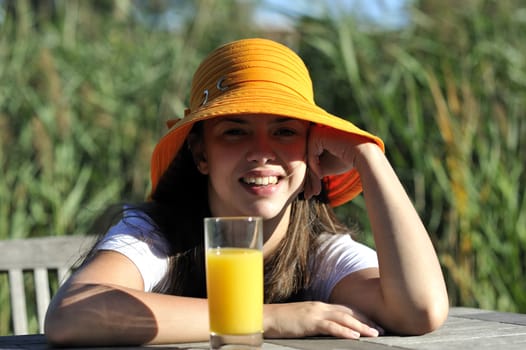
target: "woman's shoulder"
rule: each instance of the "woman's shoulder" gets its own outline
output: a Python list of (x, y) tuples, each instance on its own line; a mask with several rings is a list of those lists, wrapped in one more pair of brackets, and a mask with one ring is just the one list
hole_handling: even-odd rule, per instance
[(368, 261), (376, 259), (376, 253), (373, 248), (370, 247), (365, 244), (353, 239), (350, 233), (321, 233), (316, 239), (317, 248), (316, 255), (318, 258), (323, 257), (323, 260), (357, 260), (361, 261), (366, 260)]
[(352, 244), (352, 242), (356, 242), (352, 238), (350, 233), (334, 233), (324, 232), (317, 236), (315, 240), (319, 248), (320, 249), (324, 249), (328, 248), (332, 246), (346, 244)]
[(307, 296), (311, 300), (319, 300), (327, 302), (330, 294), (334, 286), (344, 277), (359, 270), (372, 267), (378, 267), (376, 252), (372, 249), (362, 243), (353, 240), (350, 234), (340, 233), (335, 234), (329, 233), (322, 233), (317, 238), (317, 250), (315, 254), (310, 257), (311, 277), (311, 285), (307, 291)]
[(129, 258), (137, 267), (143, 278), (145, 291), (151, 291), (159, 286), (163, 286), (168, 272), (170, 255), (170, 246), (167, 240), (157, 227), (151, 217), (141, 210), (128, 208), (124, 211), (121, 219), (109, 229), (95, 247), (95, 251), (104, 250), (108, 250), (118, 252)]
[(111, 226), (102, 239), (100, 243), (109, 242), (134, 243), (141, 242), (145, 243), (151, 247), (161, 251), (168, 252), (168, 242), (152, 218), (142, 209), (127, 206), (123, 208), (122, 218), (118, 222)]

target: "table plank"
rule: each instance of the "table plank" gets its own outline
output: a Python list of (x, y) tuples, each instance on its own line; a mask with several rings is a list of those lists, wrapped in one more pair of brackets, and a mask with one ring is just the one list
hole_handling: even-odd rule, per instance
[(44, 336), (40, 334), (33, 335), (29, 335), (7, 336), (0, 336), (0, 349), (11, 349), (13, 350), (18, 349), (22, 349), (41, 350), (48, 349), (48, 346)]
[(481, 320), (512, 324), (526, 326), (526, 314), (519, 314), (500, 312), (485, 312), (483, 313), (465, 314), (457, 317)]
[[(433, 350), (456, 349), (474, 349), (478, 350), (493, 349), (522, 350), (526, 349), (526, 315), (465, 308), (452, 308), (445, 324), (437, 331), (421, 336), (384, 336), (376, 338), (362, 338), (358, 340), (349, 340), (326, 337), (317, 337), (301, 339), (266, 339), (261, 350), (342, 350), (346, 349), (365, 350)], [(28, 335), (24, 336), (0, 336), (0, 349), (14, 349), (43, 350), (48, 348), (45, 337), (41, 335)], [(129, 347), (119, 347), (130, 350), (160, 348), (170, 350), (208, 350), (208, 342), (201, 342), (197, 343), (177, 344), (159, 346)], [(96, 350), (108, 350), (116, 348), (100, 347)], [(75, 350), (86, 350), (91, 349), (86, 347)]]
[[(7, 336), (0, 336), (0, 349), (21, 350), (47, 350), (52, 348), (47, 343), (45, 336), (41, 334), (35, 334), (31, 335)], [(62, 350), (72, 349), (77, 350), (113, 350), (117, 349), (122, 350), (158, 349), (169, 350), (209, 350), (209, 342), (197, 342), (195, 343), (187, 343), (164, 345), (138, 346), (122, 347), (99, 347), (95, 348), (91, 347), (59, 348)], [(302, 348), (294, 348), (283, 345), (270, 343), (265, 343), (262, 348), (262, 350), (296, 350)]]
[[(277, 348), (280, 349), (290, 349), (313, 350), (343, 350), (347, 349), (354, 350), (392, 350), (403, 349), (405, 348), (378, 343), (368, 342), (360, 340), (339, 339), (330, 337), (312, 337), (314, 338), (292, 339), (265, 339), (265, 345), (270, 344), (285, 346), (285, 348)], [(264, 346), (263, 349), (267, 349)]]
[[(391, 336), (385, 336), (377, 338), (363, 338), (362, 341), (393, 346), (397, 346), (406, 349), (412, 349), (431, 350), (456, 348), (461, 349), (497, 349), (522, 350), (526, 349), (526, 327), (520, 325), (472, 318), (449, 316), (444, 326), (434, 332), (420, 336), (409, 337)], [(484, 317), (485, 313), (475, 313), (473, 317)]]

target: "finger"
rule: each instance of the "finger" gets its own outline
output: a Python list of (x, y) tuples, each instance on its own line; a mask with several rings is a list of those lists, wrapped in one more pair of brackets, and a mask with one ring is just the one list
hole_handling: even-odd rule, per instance
[(379, 335), (383, 335), (385, 333), (384, 329), (375, 322), (361, 313), (355, 310), (351, 309), (353, 317), (357, 319), (361, 322), (369, 327), (374, 329), (378, 331)]
[(311, 129), (309, 136), (307, 161), (309, 166), (320, 178), (327, 175), (338, 174), (348, 171), (353, 167), (352, 161), (348, 160), (355, 157), (349, 154), (350, 150), (350, 146), (348, 142), (338, 141), (333, 140), (328, 134), (328, 129), (319, 127)]
[(320, 174), (320, 157), (323, 153), (323, 146), (321, 143), (322, 140), (319, 127), (314, 126), (310, 129), (308, 141), (307, 152), (307, 160), (309, 168), (313, 170), (316, 174)]
[(353, 339), (359, 339), (361, 333), (351, 328), (334, 321), (328, 320), (324, 320), (319, 323), (319, 328), (316, 333), (319, 334), (332, 336), (340, 338)]
[(349, 327), (358, 332), (363, 336), (374, 337), (384, 333), (384, 330), (374, 322), (359, 312), (349, 308), (342, 305), (334, 305), (339, 307), (337, 312), (335, 313), (335, 317), (342, 317), (337, 319), (337, 321), (342, 323), (342, 325)]
[(308, 167), (307, 172), (306, 179), (304, 189), (304, 195), (307, 200), (314, 196), (318, 195), (321, 191), (321, 179), (309, 168)]

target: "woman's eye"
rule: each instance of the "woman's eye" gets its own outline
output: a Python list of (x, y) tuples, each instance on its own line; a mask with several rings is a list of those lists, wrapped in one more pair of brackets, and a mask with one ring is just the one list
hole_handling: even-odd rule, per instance
[(247, 133), (242, 129), (234, 128), (232, 129), (228, 129), (223, 132), (224, 135), (229, 136), (239, 136), (244, 135)]
[(276, 134), (278, 136), (293, 136), (297, 134), (297, 132), (293, 129), (292, 129), (287, 128), (277, 129)]

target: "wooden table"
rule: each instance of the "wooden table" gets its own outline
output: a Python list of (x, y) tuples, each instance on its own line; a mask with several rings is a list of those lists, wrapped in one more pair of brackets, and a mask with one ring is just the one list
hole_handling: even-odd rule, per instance
[[(337, 350), (350, 349), (365, 350), (436, 349), (471, 349), (526, 350), (526, 314), (505, 313), (468, 308), (452, 308), (445, 324), (435, 332), (421, 336), (402, 337), (398, 336), (384, 336), (377, 338), (363, 338), (358, 341), (321, 337), (302, 339), (266, 339), (262, 350), (293, 350), (298, 349), (311, 350), (330, 349)], [(27, 349), (40, 350), (49, 348), (43, 335), (13, 336), (6, 336), (0, 337), (0, 349)], [(126, 347), (120, 349), (132, 349), (157, 348), (179, 350), (208, 349), (208, 343), (175, 344), (162, 346)], [(100, 350), (109, 348), (96, 348)], [(83, 348), (75, 348), (79, 350)]]

